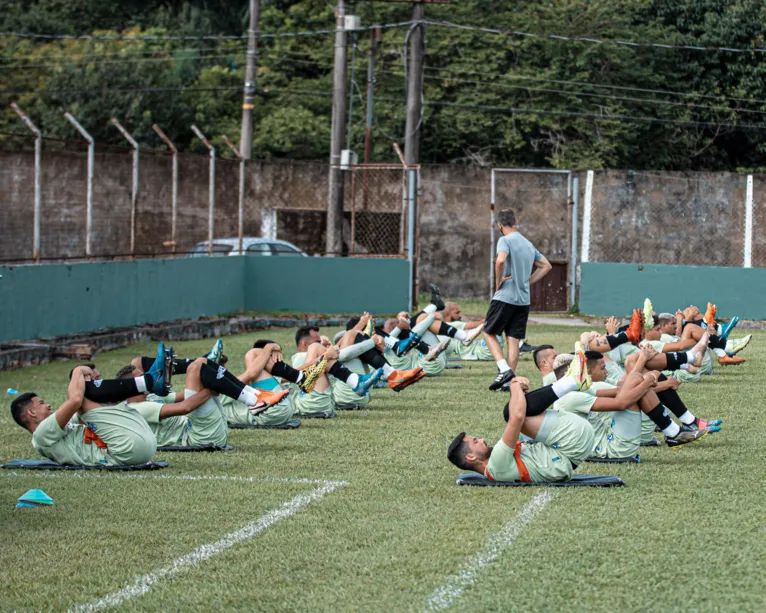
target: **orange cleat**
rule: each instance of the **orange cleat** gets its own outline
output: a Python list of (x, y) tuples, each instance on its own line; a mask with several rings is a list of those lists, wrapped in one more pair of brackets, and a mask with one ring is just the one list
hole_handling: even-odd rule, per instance
[(713, 333), (715, 333), (716, 327), (715, 318), (717, 314), (717, 307), (711, 303), (708, 303), (704, 318), (705, 323), (712, 329)]
[(718, 358), (718, 363), (723, 366), (732, 365), (739, 365), (745, 362), (745, 359), (737, 356), (730, 356), (725, 356)]
[(426, 375), (421, 366), (410, 370), (396, 370), (388, 376), (388, 386), (395, 391), (398, 392), (422, 379)]
[(626, 332), (628, 339), (631, 343), (638, 343), (641, 339), (641, 334), (644, 326), (643, 313), (640, 309), (633, 310), (633, 314), (629, 326)]
[(257, 416), (266, 411), (272, 406), (278, 403), (289, 394), (288, 390), (273, 391), (263, 390), (257, 394), (257, 401), (255, 405), (248, 407), (253, 416)]

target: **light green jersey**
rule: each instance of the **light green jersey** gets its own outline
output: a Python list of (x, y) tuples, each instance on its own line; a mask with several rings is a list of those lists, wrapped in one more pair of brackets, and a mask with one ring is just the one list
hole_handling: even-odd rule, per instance
[(622, 366), (628, 356), (640, 350), (637, 347), (630, 343), (625, 343), (620, 345), (606, 354), (612, 361)]
[[(292, 419), (295, 409), (290, 395), (285, 396), (281, 401), (271, 407), (265, 412), (254, 417), (247, 405), (237, 400), (222, 395), (218, 397), (220, 409), (228, 424), (261, 425), (281, 425)], [(250, 386), (256, 389), (271, 391), (276, 391), (287, 389), (278, 382), (276, 378), (271, 377), (263, 380), (253, 382)]]
[(416, 352), (412, 350), (409, 352), (401, 356), (397, 356), (392, 350), (386, 348), (384, 356), (392, 367), (397, 370), (407, 370), (413, 368), (417, 365)]
[[(527, 470), (533, 482), (549, 482), (570, 480), (574, 466), (589, 456), (594, 445), (594, 435), (592, 427), (584, 420), (574, 415), (548, 410), (535, 443), (522, 443), (520, 450), (520, 458)], [(513, 449), (500, 440), (495, 446), (490, 456), (485, 474), (496, 481), (517, 481), (521, 480)]]
[[(656, 428), (656, 424), (644, 413), (641, 413), (641, 442), (647, 442), (654, 438), (654, 433)], [(663, 411), (666, 413), (668, 411)]]
[[(715, 357), (711, 350), (708, 347), (703, 358), (698, 373), (692, 374), (681, 369), (677, 370), (673, 375), (681, 381), (684, 382), (697, 382), (702, 374), (713, 374), (713, 364)], [(663, 334), (661, 337), (661, 341), (667, 344), (680, 341), (680, 337)]]
[[(447, 363), (447, 358), (446, 353), (442, 353), (438, 358), (430, 361), (425, 361), (425, 355), (415, 349), (411, 352), (414, 354), (413, 367), (421, 366), (427, 376), (436, 376), (440, 374), (445, 370)], [(426, 330), (421, 338), (429, 347), (433, 347), (440, 342), (438, 336), (429, 330)]]
[[(81, 417), (82, 424), (61, 430), (54, 414), (39, 424), (32, 437), (33, 446), (43, 456), (61, 464), (94, 466), (102, 464), (111, 465), (136, 465), (148, 463), (155, 453), (157, 444), (151, 429), (138, 412), (128, 407), (126, 402), (111, 406), (105, 406), (90, 410)], [(99, 448), (91, 434), (95, 434), (107, 447)]]
[[(354, 406), (367, 407), (371, 399), (371, 392), (363, 396), (359, 396), (354, 392), (352, 387), (337, 378), (330, 376), (330, 380), (332, 385), (332, 392), (334, 401), (337, 407), (349, 407)], [(355, 374), (362, 375), (366, 374), (366, 368), (359, 358), (355, 358), (343, 363), (346, 368)]]
[[(457, 339), (444, 336), (438, 336), (439, 340), (450, 339), (450, 345), (448, 349), (445, 353), (458, 356), (461, 360), (482, 361), (495, 361), (486, 343), (482, 333), (467, 346)], [(460, 330), (464, 330), (467, 322), (459, 321), (453, 321), (448, 324)], [(502, 348), (503, 345), (503, 338), (498, 336), (497, 338)]]
[(543, 376), (542, 379), (543, 386), (546, 386), (551, 385), (557, 381), (555, 373), (553, 371)]
[(606, 378), (606, 382), (616, 387), (619, 383), (623, 376), (626, 374), (624, 369), (616, 363), (611, 361), (605, 361), (606, 372), (607, 372)]
[(128, 406), (136, 411), (144, 418), (151, 429), (157, 441), (157, 446), (189, 446), (188, 431), (188, 422), (185, 416), (172, 416), (164, 419), (160, 419), (160, 412), (163, 406), (170, 403), (162, 403), (147, 400), (142, 402), (129, 403)]
[[(296, 417), (305, 416), (309, 416), (320, 413), (325, 413), (331, 415), (336, 415), (336, 406), (332, 391), (332, 385), (326, 390), (321, 392), (315, 389), (311, 393), (307, 394), (301, 390), (297, 385), (291, 384), (291, 390), (290, 394), (295, 410), (294, 414)], [(298, 368), (302, 367), (305, 363), (307, 355), (305, 352), (299, 352), (292, 356), (291, 360), (294, 367)]]

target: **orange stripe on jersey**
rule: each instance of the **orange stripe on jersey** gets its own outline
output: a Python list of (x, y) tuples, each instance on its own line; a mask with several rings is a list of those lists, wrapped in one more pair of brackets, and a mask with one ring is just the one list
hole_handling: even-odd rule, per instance
[(106, 443), (89, 427), (85, 427), (84, 432), (84, 444), (90, 444), (95, 443), (98, 448), (104, 449), (108, 448)]

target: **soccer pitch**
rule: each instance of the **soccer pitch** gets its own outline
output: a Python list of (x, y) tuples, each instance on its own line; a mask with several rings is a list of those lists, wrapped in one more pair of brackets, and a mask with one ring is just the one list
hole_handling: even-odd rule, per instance
[[(252, 610), (265, 611), (660, 611), (754, 611), (766, 609), (766, 542), (763, 456), (766, 332), (756, 331), (741, 367), (716, 368), (715, 375), (679, 389), (694, 414), (724, 420), (721, 432), (678, 450), (642, 447), (639, 465), (582, 464), (578, 473), (619, 474), (627, 488), (480, 488), (455, 486), (458, 470), (445, 459), (448, 442), (462, 429), (495, 441), (502, 435), (504, 394), (486, 391), (496, 372), (494, 363), (468, 362), (398, 393), (375, 389), (370, 410), (342, 412), (332, 420), (305, 420), (297, 430), (234, 430), (229, 434), (233, 452), (156, 454), (171, 465), (163, 471), (125, 473), (0, 471), (0, 519), (3, 537), (0, 560), (0, 611), (168, 611)], [(0, 390), (35, 391), (55, 407), (64, 401), (70, 361), (0, 373)], [(224, 338), (227, 368), (240, 375), (243, 357), (257, 337), (280, 341), (287, 360), (293, 352), (293, 330), (280, 329)], [(37, 457), (28, 434), (12, 422), (5, 397), (0, 436), (0, 461)], [(584, 328), (531, 326), (529, 342), (569, 350)], [(153, 355), (156, 345), (144, 344), (100, 354), (95, 361), (105, 378), (138, 354)], [(30, 488), (41, 488), (56, 501), (52, 508), (14, 510), (16, 499)], [(180, 357), (207, 353), (213, 340), (171, 343)], [(523, 356), (518, 370), (537, 387), (540, 381), (530, 356)], [(174, 377), (174, 388), (182, 388), (182, 377)]]

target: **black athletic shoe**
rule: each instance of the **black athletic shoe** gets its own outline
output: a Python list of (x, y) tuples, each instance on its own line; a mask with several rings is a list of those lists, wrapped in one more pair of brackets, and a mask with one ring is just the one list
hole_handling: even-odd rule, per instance
[(433, 304), (437, 307), (437, 311), (443, 310), (446, 306), (444, 302), (439, 289), (434, 283), (430, 283), (431, 295), (431, 304)]
[(537, 346), (534, 346), (530, 345), (525, 341), (523, 341), (520, 347), (520, 354), (529, 353), (530, 353), (534, 352), (537, 348)]
[(495, 379), (489, 387), (489, 391), (495, 391), (500, 390), (506, 386), (515, 376), (514, 371), (510, 369), (502, 373), (499, 373)]

